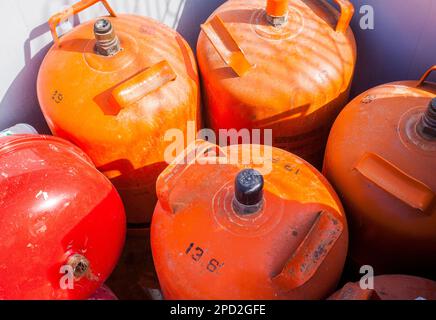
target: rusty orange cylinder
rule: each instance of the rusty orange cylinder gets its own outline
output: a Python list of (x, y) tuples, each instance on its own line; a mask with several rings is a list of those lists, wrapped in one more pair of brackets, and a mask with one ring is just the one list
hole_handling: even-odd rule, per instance
[[(354, 12), (353, 4), (346, 0), (336, 0), (341, 10), (340, 15), (327, 1), (277, 0), (232, 0), (225, 3), (217, 9), (202, 27), (197, 47), (197, 56), (203, 82), (203, 91), (207, 122), (210, 127), (217, 132), (221, 129), (273, 129), (272, 144), (300, 156), (321, 168), (325, 146), (330, 128), (338, 114), (348, 101), (350, 86), (356, 62), (356, 46), (354, 36), (349, 24)], [(232, 143), (239, 143), (235, 137)]]
[(436, 267), (436, 100), (432, 100), (436, 95), (436, 83), (425, 82), (430, 73), (436, 69), (434, 65), (420, 81), (405, 81), (386, 84), (372, 89), (360, 95), (346, 107), (335, 122), (328, 142), (324, 166), (324, 172), (342, 198), (350, 223), (350, 255), (353, 262), (360, 266), (365, 265), (373, 266), (377, 274), (390, 273), (434, 275)]
[(341, 289), (331, 296), (328, 300), (436, 300), (436, 282), (426, 279), (412, 276), (400, 275), (382, 275), (373, 278), (373, 288), (367, 288), (367, 283), (365, 283), (361, 286), (360, 282), (354, 283), (348, 283)]
[[(212, 152), (218, 147), (204, 142), (197, 142), (196, 146), (191, 145), (184, 154), (167, 168), (158, 178), (157, 191), (159, 200), (153, 216), (151, 232), (152, 253), (163, 294), (166, 299), (321, 299), (329, 295), (335, 288), (342, 272), (347, 250), (348, 238), (347, 223), (340, 203), (334, 191), (322, 175), (305, 161), (283, 150), (268, 146), (250, 145), (234, 145)], [(267, 159), (263, 165), (256, 156), (240, 162), (233, 162), (228, 159), (240, 159), (257, 148)], [(207, 153), (206, 160), (201, 157)]]
[(53, 133), (74, 142), (88, 154), (96, 165), (116, 186), (125, 204), (129, 223), (137, 224), (150, 222), (156, 201), (155, 188), (156, 178), (165, 167), (164, 152), (169, 143), (162, 139), (168, 129), (179, 129), (187, 135), (187, 122), (199, 120), (199, 93), (196, 63), (190, 47), (178, 33), (160, 23), (149, 18), (131, 15), (117, 15), (105, 1), (101, 1), (109, 11), (110, 16), (84, 23), (61, 37), (56, 33), (56, 27), (60, 22), (98, 2), (98, 0), (82, 0), (65, 11), (52, 17), (49, 22), (55, 42), (42, 63), (38, 78), (37, 91), (43, 113)]

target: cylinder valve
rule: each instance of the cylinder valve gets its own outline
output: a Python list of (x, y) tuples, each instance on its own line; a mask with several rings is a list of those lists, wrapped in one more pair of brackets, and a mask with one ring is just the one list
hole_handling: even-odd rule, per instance
[(112, 56), (118, 53), (121, 49), (119, 40), (111, 23), (108, 19), (98, 19), (94, 25), (94, 33), (96, 40), (96, 44), (95, 49), (98, 54), (105, 56)]
[(263, 193), (264, 181), (263, 177), (257, 170), (251, 169), (245, 169), (238, 174), (235, 180), (235, 197), (233, 203), (233, 207), (236, 212), (241, 215), (252, 214), (256, 213), (262, 208), (263, 202)]

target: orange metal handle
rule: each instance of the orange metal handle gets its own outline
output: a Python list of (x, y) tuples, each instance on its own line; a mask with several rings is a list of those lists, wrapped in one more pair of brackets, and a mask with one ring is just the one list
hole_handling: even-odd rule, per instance
[(288, 11), (288, 6), (289, 0), (268, 0), (266, 10), (268, 15), (274, 17), (281, 17), (286, 15)]
[(82, 0), (61, 12), (54, 15), (50, 18), (48, 22), (53, 39), (55, 44), (58, 45), (59, 43), (59, 37), (56, 31), (56, 27), (61, 23), (65, 21), (70, 17), (92, 6), (98, 2), (102, 2), (105, 7), (109, 13), (113, 17), (117, 16), (113, 9), (110, 6), (106, 0)]
[(400, 169), (383, 158), (373, 153), (366, 153), (358, 162), (354, 168), (368, 180), (414, 209), (418, 209), (424, 213), (426, 213), (436, 198), (434, 193), (428, 186), (408, 175)]
[(176, 157), (176, 158), (158, 177), (156, 185), (157, 195), (159, 202), (163, 209), (174, 214), (174, 211), (170, 203), (170, 196), (178, 181), (183, 176), (184, 172), (207, 152), (213, 149), (216, 151), (218, 149), (220, 153), (225, 154), (220, 147), (204, 140), (199, 139), (189, 145), (185, 151)]
[(202, 25), (201, 28), (225, 63), (235, 71), (237, 75), (241, 77), (253, 67), (247, 59), (244, 53), (231, 34), (220, 17), (217, 15), (208, 22)]
[(436, 71), (436, 65), (432, 66), (430, 69), (429, 68), (423, 76), (419, 81), (417, 87), (419, 87), (423, 85), (426, 80), (430, 75), (433, 71)]
[(272, 279), (278, 285), (289, 290), (295, 289), (302, 286), (312, 278), (343, 232), (343, 224), (333, 215), (327, 211), (322, 211), (317, 216), (311, 228), (303, 241), (287, 262), (281, 273)]
[(341, 13), (340, 16), (339, 20), (336, 27), (336, 32), (345, 33), (349, 27), (355, 11), (353, 4), (350, 1), (346, 0), (335, 0), (335, 2), (339, 5)]
[(141, 99), (143, 97), (159, 89), (163, 86), (171, 81), (173, 81), (178, 77), (167, 61), (163, 61), (153, 66), (148, 68), (114, 88), (111, 94), (111, 99), (121, 108), (125, 108)]

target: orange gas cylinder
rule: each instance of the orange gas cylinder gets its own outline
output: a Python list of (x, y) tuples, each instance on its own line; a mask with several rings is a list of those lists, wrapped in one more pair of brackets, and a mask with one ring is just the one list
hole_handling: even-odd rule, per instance
[(340, 15), (327, 1), (321, 0), (304, 1), (300, 0), (233, 0), (227, 2), (217, 9), (203, 26), (198, 42), (197, 55), (203, 81), (204, 99), (209, 126), (216, 131), (220, 129), (273, 129), (273, 146), (291, 151), (321, 168), (324, 150), (330, 128), (335, 118), (347, 102), (356, 60), (356, 46), (354, 36), (349, 25), (355, 9), (348, 0), (336, 0), (342, 10)]
[(391, 83), (374, 88), (360, 95), (348, 105), (340, 115), (334, 125), (328, 142), (324, 167), (324, 172), (342, 198), (350, 223), (350, 257), (358, 266), (367, 265), (373, 266), (377, 274), (390, 273), (425, 274), (435, 273), (436, 266), (436, 110), (436, 84), (425, 82), (431, 71), (436, 70), (434, 65), (420, 81), (407, 81)]
[(340, 290), (331, 296), (328, 300), (436, 300), (436, 282), (426, 279), (417, 277), (401, 275), (385, 275), (381, 276), (377, 276), (373, 278), (374, 285), (374, 289), (362, 289), (359, 283), (348, 283)]
[[(158, 202), (153, 218), (151, 232), (152, 253), (163, 294), (166, 299), (322, 299), (334, 290), (343, 268), (347, 250), (348, 238), (347, 223), (338, 198), (331, 187), (318, 171), (301, 159), (283, 150), (267, 146), (235, 145), (221, 149), (215, 158), (209, 156), (206, 162), (198, 160), (217, 147), (205, 142), (197, 142), (196, 147), (190, 146), (185, 154), (171, 165), (159, 176), (157, 184)], [(271, 170), (262, 170), (265, 174), (260, 173), (259, 162), (254, 158), (244, 164), (230, 164), (235, 162), (226, 161), (232, 154), (240, 158), (253, 147), (262, 149), (268, 154)]]
[(142, 223), (149, 222), (156, 202), (155, 189), (156, 178), (165, 167), (164, 151), (169, 143), (163, 140), (167, 129), (179, 129), (186, 134), (188, 121), (196, 121), (199, 116), (199, 97), (198, 78), (195, 59), (188, 45), (177, 32), (152, 19), (131, 15), (116, 15), (106, 1), (102, 1), (110, 13), (109, 17), (81, 24), (59, 39), (55, 28), (60, 22), (100, 1), (97, 0), (82, 0), (67, 10), (52, 17), (49, 22), (55, 42), (42, 63), (38, 78), (38, 97), (45, 117), (53, 133), (72, 141), (86, 152), (97, 166), (114, 184), (120, 193), (126, 207), (129, 223)]

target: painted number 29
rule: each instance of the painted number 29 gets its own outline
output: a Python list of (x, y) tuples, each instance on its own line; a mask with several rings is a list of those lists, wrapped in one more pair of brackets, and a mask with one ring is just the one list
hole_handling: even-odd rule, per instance
[[(193, 243), (191, 243), (185, 251), (186, 255), (190, 255), (190, 256), (194, 261), (199, 262), (202, 258), (204, 254), (205, 250), (198, 246), (197, 246)], [(217, 259), (213, 258), (209, 260), (207, 266), (206, 264), (206, 269), (210, 272), (212, 273), (221, 268), (224, 264), (225, 263), (220, 263)]]
[(56, 90), (55, 90), (52, 95), (52, 100), (56, 103), (58, 104), (62, 102), (64, 97), (63, 98), (63, 94)]

